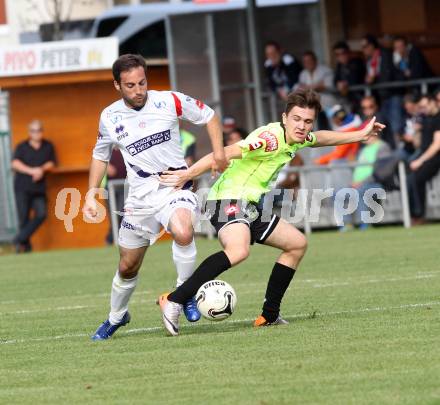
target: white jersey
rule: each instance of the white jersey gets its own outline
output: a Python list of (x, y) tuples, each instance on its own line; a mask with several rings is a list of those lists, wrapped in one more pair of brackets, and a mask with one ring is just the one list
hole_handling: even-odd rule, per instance
[(122, 99), (115, 102), (103, 110), (100, 118), (98, 138), (93, 153), (93, 158), (102, 161), (110, 161), (112, 146), (116, 145), (121, 151), (126, 167), (129, 186), (129, 193), (127, 201), (133, 208), (142, 206), (142, 201), (148, 193), (159, 189), (159, 173), (170, 168), (182, 168), (186, 166), (180, 140), (179, 119), (183, 119), (198, 125), (203, 125), (209, 122), (214, 115), (214, 111), (200, 101), (178, 92), (149, 90), (146, 105), (138, 111), (132, 108), (127, 107)]

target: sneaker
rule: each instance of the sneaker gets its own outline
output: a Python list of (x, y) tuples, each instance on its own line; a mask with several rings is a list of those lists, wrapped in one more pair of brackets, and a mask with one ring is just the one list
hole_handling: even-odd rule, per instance
[(265, 318), (261, 315), (254, 321), (254, 327), (270, 326), (281, 325), (287, 325), (289, 322), (285, 320), (279, 316), (278, 317), (274, 322), (267, 322)]
[(190, 322), (196, 322), (200, 319), (201, 315), (197, 307), (197, 303), (194, 296), (191, 299), (187, 301), (185, 305), (183, 307), (183, 311), (187, 320)]
[(95, 341), (103, 340), (107, 340), (108, 339), (122, 326), (124, 326), (130, 322), (131, 317), (128, 311), (127, 311), (124, 315), (120, 323), (116, 324), (117, 325), (112, 325), (108, 319), (102, 323), (93, 336), (91, 336), (91, 339)]
[(182, 305), (168, 300), (169, 293), (165, 293), (160, 295), (157, 301), (157, 303), (160, 307), (162, 314), (162, 319), (166, 330), (173, 336), (177, 336), (179, 331), (179, 317), (182, 310)]

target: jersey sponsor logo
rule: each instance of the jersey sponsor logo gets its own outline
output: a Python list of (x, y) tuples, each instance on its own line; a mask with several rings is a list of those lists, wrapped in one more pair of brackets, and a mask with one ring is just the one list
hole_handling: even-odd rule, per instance
[(295, 156), (295, 152), (287, 152), (287, 154), (292, 160)]
[(126, 147), (127, 151), (129, 152), (131, 156), (134, 156), (141, 152), (142, 152), (154, 146), (170, 140), (171, 136), (170, 130), (166, 130), (161, 132), (150, 135), (136, 141)]
[(307, 142), (311, 142), (313, 141), (313, 137), (311, 133), (309, 132), (306, 137), (305, 139)]
[(264, 145), (263, 141), (255, 141), (249, 144), (249, 150), (252, 151), (259, 149)]
[(224, 211), (227, 216), (229, 216), (237, 214), (240, 212), (240, 209), (237, 204), (230, 204), (224, 208)]
[(159, 109), (161, 109), (161, 108), (166, 106), (166, 102), (164, 101), (160, 101), (158, 102), (154, 102), (155, 107)]
[(117, 135), (117, 139), (118, 143), (121, 139), (128, 137), (128, 132), (124, 131), (125, 127), (121, 124), (115, 128), (115, 131)]
[(196, 104), (198, 108), (202, 110), (204, 107), (205, 106), (203, 102), (199, 100), (196, 100)]
[(274, 151), (278, 149), (278, 141), (277, 136), (268, 131), (264, 131), (264, 132), (258, 135), (258, 137), (265, 140), (266, 142), (266, 146), (265, 150), (266, 152), (270, 152)]

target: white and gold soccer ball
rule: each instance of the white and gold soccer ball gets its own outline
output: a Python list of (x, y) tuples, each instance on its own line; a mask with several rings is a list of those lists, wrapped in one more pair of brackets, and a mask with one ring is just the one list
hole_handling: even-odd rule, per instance
[(234, 311), (237, 301), (237, 297), (235, 292), (231, 285), (221, 280), (211, 280), (202, 285), (199, 289), (196, 294), (197, 307), (201, 314), (207, 319), (214, 321), (220, 321), (229, 317)]

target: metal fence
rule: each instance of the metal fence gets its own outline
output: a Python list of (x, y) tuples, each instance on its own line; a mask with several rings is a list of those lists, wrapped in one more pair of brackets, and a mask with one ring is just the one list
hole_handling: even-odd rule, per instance
[[(297, 198), (285, 198), (281, 204), (271, 205), (277, 192), (271, 191), (265, 197), (267, 201), (263, 203), (263, 211), (274, 212), (289, 222), (302, 229), (309, 235), (313, 229), (337, 227), (334, 211), (334, 199), (330, 197), (322, 201), (318, 217), (312, 212), (314, 192), (322, 190), (340, 190), (351, 185), (352, 172), (356, 167), (367, 166), (371, 164), (345, 163), (331, 165), (323, 166), (312, 165), (286, 168), (285, 172), (289, 173), (294, 172), (299, 174), (300, 180), (300, 190), (297, 194)], [(398, 166), (398, 182), (400, 186), (399, 190), (385, 192), (386, 198), (380, 201), (385, 214), (378, 224), (401, 223), (406, 229), (411, 227), (406, 171), (404, 163), (400, 162)], [(440, 174), (439, 174), (427, 184), (427, 218), (432, 219), (440, 219)], [(113, 228), (114, 241), (118, 240), (118, 225), (115, 189), (126, 185), (125, 180), (112, 180), (108, 182), (109, 192), (109, 202), (111, 213), (111, 221)], [(198, 179), (198, 196), (202, 207), (213, 181), (208, 173)], [(196, 227), (196, 233), (212, 238), (215, 231), (204, 214)]]

